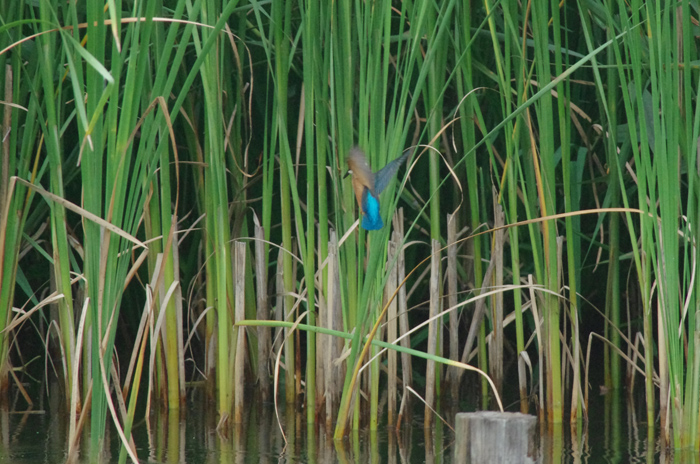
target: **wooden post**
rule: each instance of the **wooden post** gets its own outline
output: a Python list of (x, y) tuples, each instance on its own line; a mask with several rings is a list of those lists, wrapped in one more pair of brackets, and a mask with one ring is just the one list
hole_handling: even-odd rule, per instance
[(490, 411), (482, 411), (473, 413), (460, 413), (456, 415), (455, 436), (456, 434), (454, 464), (487, 463), (533, 464), (538, 462), (537, 457), (536, 430), (537, 417), (520, 413), (505, 413)]

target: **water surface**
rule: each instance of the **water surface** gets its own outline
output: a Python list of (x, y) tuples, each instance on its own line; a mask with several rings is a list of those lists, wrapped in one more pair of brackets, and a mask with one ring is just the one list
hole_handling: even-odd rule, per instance
[[(162, 415), (136, 424), (133, 433), (140, 461), (144, 463), (330, 463), (452, 463), (454, 450), (454, 434), (449, 425), (437, 420), (433, 429), (423, 430), (422, 408), (416, 407), (412, 418), (405, 418), (400, 431), (383, 426), (375, 433), (365, 427), (350, 434), (344, 441), (334, 441), (325, 426), (307, 427), (305, 414), (283, 406), (278, 420), (272, 404), (256, 404), (247, 411), (243, 424), (235, 425), (226, 435), (216, 430), (217, 414), (199, 395), (191, 395), (183, 419)], [(698, 455), (682, 455), (665, 450), (659, 443), (658, 430), (650, 429), (642, 420), (645, 416), (642, 400), (628, 401), (623, 395), (608, 394), (591, 399), (589, 422), (578, 427), (564, 426), (556, 430), (541, 429), (538, 437), (539, 463), (645, 463), (698, 462)], [(36, 406), (34, 411), (5, 413), (0, 416), (2, 439), (0, 462), (21, 464), (61, 463), (66, 461), (67, 421), (65, 414), (52, 413), (51, 397), (47, 403)], [(105, 463), (119, 461), (119, 440), (110, 421), (105, 453), (100, 460)], [(85, 457), (89, 438), (85, 436), (81, 448)], [(445, 415), (452, 423), (455, 416)], [(83, 456), (78, 462), (88, 462)]]

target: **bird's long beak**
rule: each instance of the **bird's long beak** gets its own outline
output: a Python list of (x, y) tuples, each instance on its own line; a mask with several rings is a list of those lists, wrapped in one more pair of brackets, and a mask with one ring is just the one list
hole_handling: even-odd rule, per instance
[(349, 169), (345, 174), (343, 177), (343, 179), (347, 178), (351, 173), (352, 175), (352, 170)]

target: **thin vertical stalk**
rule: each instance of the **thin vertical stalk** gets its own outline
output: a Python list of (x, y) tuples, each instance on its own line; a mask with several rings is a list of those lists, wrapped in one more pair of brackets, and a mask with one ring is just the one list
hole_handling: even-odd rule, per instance
[[(331, 229), (329, 240), (328, 257), (328, 275), (326, 325), (327, 329), (342, 330), (342, 314), (340, 292), (340, 280), (338, 256), (338, 243), (335, 231)], [(325, 355), (326, 361), (325, 397), (326, 411), (326, 426), (329, 431), (332, 426), (332, 422), (337, 410), (342, 386), (342, 377), (343, 367), (336, 365), (336, 361), (340, 355), (341, 349), (341, 342), (334, 338), (329, 338)]]
[[(84, 362), (85, 369), (83, 377), (86, 395), (88, 390), (87, 386), (92, 384), (92, 396), (91, 409), (93, 420), (91, 424), (91, 452), (95, 454), (99, 451), (104, 431), (104, 425), (106, 414), (106, 406), (102, 381), (92, 380), (100, 376), (95, 375), (99, 370), (99, 346), (102, 336), (97, 323), (103, 303), (98, 290), (102, 285), (100, 281), (100, 249), (102, 245), (102, 233), (97, 225), (88, 221), (83, 224), (84, 232), (84, 272), (87, 282), (87, 293), (91, 303), (87, 323)], [(100, 215), (104, 215), (104, 203), (107, 197), (102, 195), (102, 187), (98, 190), (96, 186), (102, 186), (107, 178), (105, 171), (106, 164), (103, 160), (103, 152), (108, 149), (103, 137), (103, 126), (108, 118), (116, 124), (116, 117), (111, 102), (107, 110), (108, 114), (104, 115), (97, 111), (99, 107), (97, 99), (89, 98), (87, 102), (87, 113), (96, 115), (97, 121), (91, 133), (94, 145), (88, 146), (81, 164), (81, 175), (95, 184), (85, 183), (83, 188), (86, 193), (83, 207), (89, 212)], [(87, 34), (90, 39), (86, 44), (87, 51), (100, 62), (105, 62), (106, 44), (103, 39), (105, 32), (104, 11), (95, 4), (87, 4)], [(104, 85), (104, 79), (94, 69), (86, 68), (85, 86), (87, 95), (101, 95)], [(117, 60), (113, 63), (111, 72), (117, 83), (121, 81), (121, 62)], [(112, 136), (108, 144), (113, 148), (116, 142)]]
[[(618, 213), (611, 213), (608, 232), (609, 242), (608, 276), (605, 301), (606, 325), (611, 324), (606, 328), (607, 336), (613, 348), (620, 349), (620, 307), (621, 303), (619, 281), (620, 276), (619, 251), (620, 218)], [(619, 98), (618, 92), (619, 84), (617, 71), (614, 66), (614, 51), (610, 50), (607, 55), (608, 61), (608, 69), (606, 78), (608, 87), (607, 94), (607, 107), (604, 113), (608, 117), (606, 155), (611, 158), (615, 158), (619, 156), (617, 149), (617, 102)], [(606, 343), (605, 350), (605, 382), (607, 387), (613, 389), (619, 389), (621, 376), (620, 367), (620, 359), (617, 353), (610, 353), (611, 349)], [(606, 196), (606, 204), (613, 207), (619, 206), (621, 185), (616, 180), (618, 176), (619, 163), (614, 159), (608, 159), (608, 165), (610, 170), (609, 174), (611, 179)], [(612, 17), (616, 14), (612, 2), (608, 7)], [(612, 39), (612, 31), (608, 30), (608, 39)]]
[[(698, 197), (689, 193), (686, 208), (688, 220), (682, 229), (691, 239), (684, 241), (685, 258), (689, 264), (685, 273), (685, 278), (687, 287), (688, 329), (689, 350), (686, 365), (687, 369), (685, 407), (683, 423), (688, 425), (684, 428), (685, 436), (681, 439), (690, 448), (696, 451), (700, 449), (700, 444), (698, 416), (700, 409), (700, 357), (696, 352), (700, 344), (700, 314), (694, 308), (698, 308), (698, 292), (700, 288), (700, 280), (690, 278), (688, 274), (696, 275), (699, 267), (698, 260), (697, 245), (700, 234), (697, 227), (691, 231), (690, 224), (697, 224), (700, 219), (698, 212)], [(683, 63), (681, 79), (680, 110), (685, 116), (685, 128), (681, 143), (688, 165), (688, 192), (697, 192), (700, 175), (698, 161), (693, 154), (697, 148), (696, 142), (700, 134), (700, 109), (692, 97), (693, 93), (697, 96), (698, 88), (693, 89), (692, 84), (695, 79), (691, 71), (691, 62), (697, 58), (697, 49), (691, 45), (693, 41), (692, 32), (692, 18), (690, 10), (690, 2), (682, 2), (679, 12), (682, 18), (677, 27), (679, 37), (682, 41), (682, 48), (681, 52)]]
[[(457, 310), (451, 308), (456, 308), (458, 300), (457, 251), (457, 216), (448, 213), (446, 222), (447, 226), (447, 265), (446, 269), (447, 283), (447, 307), (452, 309), (449, 314), (449, 359), (454, 360), (459, 360), (459, 329), (458, 314)], [(459, 368), (451, 367), (446, 378), (449, 380), (450, 394), (453, 402), (458, 400), (458, 383), (455, 381), (457, 373), (455, 371)]]
[[(291, 30), (291, 10), (292, 2), (287, 2), (286, 7), (280, 2), (275, 2), (272, 9), (272, 33), (275, 46), (275, 61), (274, 65), (275, 85), (273, 136), (279, 144), (280, 156), (280, 200), (283, 246), (287, 251), (291, 252), (293, 248), (292, 239), (292, 211), (290, 185), (291, 157), (290, 148), (287, 136), (287, 102), (289, 47), (289, 38)], [(292, 339), (285, 344), (285, 391), (287, 403), (293, 403), (296, 399), (296, 388), (294, 374), (295, 347)], [(291, 295), (294, 289), (293, 273), (291, 257), (286, 252), (283, 256), (283, 272), (285, 300), (284, 305), (286, 319), (292, 318), (290, 312), (293, 305), (293, 299)]]
[[(411, 344), (409, 333), (410, 326), (408, 317), (407, 298), (406, 286), (402, 285), (399, 289), (398, 298), (398, 306), (399, 332), (403, 337), (399, 343), (405, 348), (410, 348)], [(403, 351), (401, 355), (402, 379), (402, 384), (404, 393), (403, 398), (407, 398), (406, 387), (412, 385), (412, 368), (410, 356)], [(396, 237), (395, 241), (398, 243), (403, 243), (405, 239), (403, 225), (403, 210), (401, 207), (397, 212), (394, 220)], [(397, 282), (403, 282), (406, 276), (405, 265), (405, 250), (402, 245), (398, 250), (397, 271)]]
[[(53, 274), (57, 289), (65, 297), (58, 302), (59, 314), (59, 323), (61, 328), (65, 355), (66, 370), (64, 374), (67, 402), (70, 403), (71, 389), (73, 351), (75, 344), (73, 326), (72, 289), (70, 283), (70, 259), (66, 226), (66, 212), (62, 205), (51, 202), (51, 235), (53, 255)], [(59, 132), (60, 115), (61, 109), (55, 104), (63, 99), (61, 89), (54, 86), (56, 48), (56, 34), (41, 34), (39, 40), (40, 48), (41, 72), (45, 109), (44, 139), (50, 166), (50, 176), (51, 192), (61, 198), (65, 198), (62, 161), (62, 150)], [(53, 20), (51, 8), (46, 1), (40, 1), (40, 17), (45, 28), (49, 28)]]
[[(492, 297), (491, 316), (492, 331), (489, 345), (490, 351), (489, 362), (489, 368), (490, 376), (494, 383), (498, 394), (502, 395), (503, 377), (503, 354), (504, 336), (503, 293), (499, 292)], [(492, 259), (494, 262), (494, 271), (493, 288), (502, 288), (504, 283), (503, 256), (503, 251), (505, 232), (502, 228), (504, 224), (504, 214), (503, 209), (498, 203), (494, 202), (494, 228), (497, 229), (494, 235), (492, 247), (493, 252)]]
[[(565, 227), (569, 296), (569, 321), (571, 325), (571, 335), (572, 369), (573, 373), (571, 397), (570, 422), (573, 423), (581, 418), (581, 405), (579, 401), (580, 385), (581, 381), (580, 366), (579, 300), (581, 248), (580, 231), (580, 217), (566, 217), (565, 222)], [(562, 167), (564, 211), (569, 212), (578, 210), (580, 206), (579, 199), (580, 180), (571, 159), (571, 112), (570, 108), (571, 96), (570, 87), (568, 81), (562, 81), (557, 87), (557, 101), (558, 123)], [(557, 3), (551, 1), (554, 46), (561, 50), (564, 44), (568, 50), (568, 35), (564, 35), (566, 43), (562, 44), (562, 30), (561, 17), (564, 16), (566, 29), (566, 18), (562, 13)], [(565, 66), (569, 66), (567, 53), (565, 64), (561, 53), (555, 53), (555, 75), (561, 75)]]
[[(679, 294), (680, 288), (678, 260), (679, 256), (678, 215), (681, 197), (677, 171), (679, 162), (678, 143), (681, 123), (677, 108), (678, 96), (678, 67), (674, 61), (678, 59), (676, 43), (671, 37), (675, 30), (674, 23), (675, 13), (670, 9), (661, 9), (660, 5), (647, 5), (644, 10), (653, 34), (649, 41), (649, 73), (651, 89), (651, 114), (654, 138), (648, 142), (653, 145), (654, 157), (653, 168), (658, 188), (658, 208), (652, 210), (653, 216), (660, 221), (660, 226), (655, 227), (656, 235), (657, 259), (653, 262), (659, 285), (659, 329), (663, 331), (663, 339), (668, 360), (664, 365), (668, 367), (670, 417), (673, 425), (673, 443), (676, 448), (683, 446), (682, 424), (684, 360), (684, 344), (678, 335), (680, 319)], [(668, 43), (675, 45), (669, 50)]]
[[(431, 255), (430, 282), (430, 302), (427, 349), (428, 355), (434, 355), (438, 354), (437, 344), (438, 340), (438, 326), (441, 322), (435, 318), (440, 311), (440, 281), (440, 264), (441, 260), (440, 243), (438, 240), (432, 240)], [(433, 416), (432, 411), (435, 407), (436, 387), (436, 371), (438, 368), (433, 360), (428, 360), (426, 364), (426, 385), (424, 419), (424, 428), (429, 430), (432, 425), (433, 421)]]
[[(459, 14), (455, 15), (456, 20), (455, 33), (459, 41), (460, 51), (463, 57), (459, 62), (460, 71), (457, 75), (456, 84), (459, 95), (471, 95), (474, 89), (473, 78), (473, 67), (471, 27), (473, 14), (470, 2), (461, 2), (458, 7)], [(478, 170), (476, 155), (466, 156), (465, 167), (467, 180), (466, 184), (468, 201), (469, 226), (472, 231), (477, 230), (481, 223), (480, 210), (479, 206), (481, 202), (479, 193)], [(473, 121), (475, 114), (475, 108), (474, 97), (468, 97), (459, 107), (459, 123), (463, 147), (474, 147), (476, 143), (476, 136)], [(481, 288), (483, 281), (482, 252), (482, 235), (477, 235), (468, 244), (472, 256), (473, 276), (475, 288)], [(458, 387), (462, 372), (455, 370), (455, 378), (452, 380)]]
[[(264, 230), (257, 222), (257, 217), (255, 217), (255, 262), (257, 309), (256, 319), (261, 320), (265, 320), (269, 319), (269, 312), (267, 274), (267, 260), (265, 255)], [(260, 387), (262, 401), (267, 403), (270, 399), (270, 390), (271, 384), (268, 370), (271, 346), (271, 337), (270, 328), (261, 326), (257, 328), (258, 346), (258, 359), (257, 380)]]
[[(37, 67), (35, 76), (26, 71), (20, 53), (13, 53), (9, 61), (6, 55), (0, 55), (0, 88), (3, 92), (3, 99), (7, 104), (2, 111), (2, 123), (0, 127), (3, 138), (0, 165), (0, 410), (7, 407), (10, 365), (9, 350), (11, 334), (4, 330), (10, 319), (14, 300), (21, 239), (33, 195), (23, 186), (10, 181), (12, 175), (25, 179), (32, 179), (36, 176), (30, 172), (30, 164), (39, 128), (39, 119), (37, 115), (40, 100), (27, 98), (31, 86), (21, 85), (23, 79), (30, 81), (38, 80), (41, 72)], [(7, 23), (22, 19), (24, 8), (16, 2), (11, 2), (7, 7), (7, 15), (3, 18)], [(4, 47), (16, 41), (19, 35), (19, 30), (9, 29), (0, 38), (0, 46)], [(26, 113), (9, 103), (19, 103), (29, 100)]]
[[(525, 33), (528, 24), (518, 25), (517, 20), (521, 6), (515, 1), (502, 1), (504, 28), (510, 32), (503, 35), (503, 54), (497, 44), (493, 18), (489, 18), (489, 28), (491, 32), (499, 79), (502, 112), (507, 115), (513, 103), (510, 80), (512, 75), (515, 82), (517, 101), (523, 101), (528, 87), (527, 78), (528, 71), (524, 53), (526, 49)], [(518, 206), (519, 201), (518, 192), (520, 146), (521, 140), (524, 136), (523, 126), (524, 120), (520, 119), (506, 123), (505, 135), (505, 143), (507, 159), (504, 171), (506, 182), (505, 190), (507, 201), (504, 207), (507, 222), (517, 222), (519, 217)], [(521, 281), (521, 265), (519, 240), (520, 232), (518, 227), (508, 228), (510, 242), (512, 280), (515, 285)], [(522, 294), (517, 291), (512, 294), (515, 317), (516, 345), (517, 352), (521, 353), (525, 348), (522, 308)], [(529, 400), (521, 390), (521, 412), (527, 413)], [(523, 31), (523, 35), (519, 36), (515, 33), (520, 27)], [(527, 18), (527, 13), (523, 18), (524, 23)]]
[[(217, 55), (202, 47), (201, 43), (211, 46), (217, 42), (216, 32), (203, 27), (200, 32), (202, 39), (200, 44), (199, 35), (195, 33), (195, 46), (202, 60), (199, 70), (203, 85), (205, 105), (205, 116), (206, 137), (204, 147), (207, 164), (205, 175), (206, 200), (205, 205), (207, 230), (211, 238), (213, 255), (211, 275), (213, 279), (207, 283), (215, 287), (210, 305), (216, 308), (217, 327), (216, 364), (216, 375), (218, 406), (221, 426), (226, 426), (232, 410), (232, 376), (229, 369), (232, 331), (232, 309), (229, 304), (233, 299), (233, 286), (229, 243), (231, 234), (228, 224), (228, 185), (226, 173), (225, 149), (223, 145), (222, 106), (218, 76), (219, 74)], [(218, 22), (230, 15), (237, 2), (232, 2), (226, 5), (225, 11), (221, 11), (215, 2), (208, 0), (202, 3), (201, 17), (204, 24)]]
[[(307, 321), (310, 326), (316, 326), (315, 291), (315, 283), (316, 219), (315, 215), (316, 203), (316, 177), (317, 169), (315, 157), (316, 150), (315, 143), (317, 139), (315, 132), (316, 95), (321, 93), (319, 89), (325, 82), (318, 74), (320, 67), (316, 61), (320, 54), (320, 47), (315, 46), (320, 35), (320, 25), (319, 9), (315, 3), (307, 0), (303, 9), (302, 32), (305, 47), (302, 56), (303, 61), (304, 97), (303, 109), (306, 168), (306, 235), (300, 230), (300, 238), (304, 239), (300, 243), (304, 258), (303, 262), (307, 292)], [(306, 370), (306, 401), (307, 423), (315, 423), (317, 398), (316, 389), (316, 334), (310, 331), (307, 335)], [(301, 230), (301, 218), (298, 213), (298, 200), (296, 200), (297, 226)], [(327, 224), (323, 224), (320, 228), (327, 228)], [(321, 190), (318, 196), (325, 196)], [(325, 137), (324, 133), (319, 137)]]
[[(447, 42), (448, 38), (446, 33), (438, 33), (434, 35), (435, 52), (434, 58), (428, 65), (427, 84), (425, 90), (425, 97), (426, 107), (425, 112), (428, 116), (429, 134), (438, 134), (443, 125), (442, 104), (441, 92), (445, 84), (445, 73), (447, 50)], [(430, 211), (430, 235), (432, 240), (441, 240), (440, 222), (442, 218), (440, 211), (440, 196), (435, 194), (438, 190), (441, 178), (440, 171), (440, 158), (436, 150), (430, 150), (429, 155), (429, 173), (431, 198)], [(434, 34), (433, 30), (439, 30), (437, 24), (439, 16), (437, 11), (429, 6), (426, 10), (426, 17), (424, 34), (429, 36)], [(438, 13), (444, 14), (448, 11), (451, 2), (446, 2), (442, 6), (446, 11)], [(436, 148), (439, 148), (439, 143), (436, 143)]]
[[(245, 402), (244, 394), (245, 380), (245, 362), (247, 351), (246, 347), (247, 345), (245, 328), (238, 326), (234, 329), (233, 343), (235, 344), (234, 385), (234, 423), (239, 424), (243, 424), (243, 418)], [(245, 289), (246, 243), (241, 241), (236, 241), (234, 247), (235, 277), (234, 275), (235, 289), (235, 321), (241, 321), (245, 319)]]
[[(544, 295), (545, 305), (543, 311), (546, 323), (547, 349), (547, 401), (548, 421), (561, 424), (563, 416), (563, 404), (560, 366), (559, 317), (559, 303), (556, 295), (559, 290), (557, 286), (558, 270), (556, 255), (556, 225), (554, 221), (542, 222), (542, 231), (544, 247), (545, 277), (544, 281), (545, 287), (553, 292)], [(541, 216), (555, 215), (557, 206), (555, 189), (556, 187), (554, 149), (553, 111), (551, 94), (547, 93), (541, 96), (534, 104), (538, 118), (539, 142), (536, 146), (533, 131), (532, 140), (533, 161), (539, 190), (538, 197)], [(533, 39), (538, 46), (535, 47), (535, 66), (537, 78), (542, 85), (551, 81), (548, 24), (549, 17), (547, 4), (543, 2), (532, 2), (532, 25)]]
[[(389, 350), (387, 354), (387, 366), (388, 370), (387, 381), (387, 423), (390, 428), (395, 424), (396, 417), (397, 391), (398, 380), (397, 375), (397, 353), (393, 350)], [(390, 303), (387, 315), (387, 327), (386, 338), (389, 343), (394, 343), (398, 335), (398, 330), (397, 302), (394, 298)], [(388, 270), (389, 274), (387, 283), (384, 294), (385, 301), (393, 297), (398, 284), (397, 277), (397, 267), (393, 266)], [(387, 259), (388, 263), (396, 262), (395, 257), (396, 257), (400, 246), (400, 242), (396, 240), (397, 236), (395, 231), (388, 245), (387, 254)]]

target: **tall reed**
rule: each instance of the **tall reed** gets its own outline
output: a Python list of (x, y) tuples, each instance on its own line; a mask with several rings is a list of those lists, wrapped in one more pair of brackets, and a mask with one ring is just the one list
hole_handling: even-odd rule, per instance
[[(6, 2), (0, 28), (0, 88), (3, 96), (0, 206), (0, 393), (8, 392), (12, 362), (25, 342), (14, 337), (32, 321), (52, 335), (48, 355), (60, 361), (64, 400), (71, 405), (71, 447), (90, 413), (91, 451), (98, 455), (110, 416), (131, 459), (130, 434), (141, 401), (178, 415), (189, 378), (202, 379), (215, 402), (222, 433), (241, 417), (242, 385), (255, 379), (269, 393), (270, 373), (284, 369), (283, 393), (291, 410), (303, 396), (307, 423), (334, 423), (337, 438), (367, 422), (372, 430), (381, 427), (385, 362), (391, 370), (391, 421), (405, 413), (394, 409), (396, 396), (419, 390), (439, 405), (444, 365), (458, 401), (459, 383), (483, 380), (478, 404), (497, 406), (501, 376), (508, 377), (504, 339), (513, 338), (517, 357), (541, 362), (540, 413), (553, 425), (567, 419), (577, 423), (587, 414), (584, 349), (590, 319), (604, 322), (606, 386), (618, 390), (624, 361), (645, 373), (648, 424), (654, 424), (658, 388), (662, 430), (674, 447), (700, 448), (697, 429), (700, 373), (696, 330), (697, 140), (700, 133), (692, 6), (688, 0), (675, 4), (582, 0), (577, 3), (496, 1), (333, 2), (189, 1), (79, 5), (41, 0), (38, 4)], [(357, 144), (375, 172), (410, 149), (409, 161), (379, 197), (384, 228), (364, 231), (350, 179), (344, 179), (347, 153)], [(622, 295), (639, 289), (642, 305), (627, 332), (642, 336), (644, 353), (635, 352), (623, 330)], [(412, 375), (408, 355), (429, 360), (426, 376)], [(463, 375), (468, 361), (493, 374), (494, 380)], [(518, 409), (531, 411), (532, 386), (520, 390)], [(639, 283), (626, 289), (621, 278), (631, 265)], [(33, 295), (46, 281), (55, 293), (42, 300)], [(384, 357), (384, 348), (403, 353), (400, 375), (396, 356)], [(277, 327), (285, 334), (269, 341), (267, 327)], [(124, 351), (130, 355), (127, 370), (116, 360)], [(587, 301), (606, 305), (601, 317)], [(412, 382), (396, 389), (398, 375)], [(50, 303), (56, 319), (40, 310)], [(605, 292), (596, 283), (607, 272)], [(450, 345), (451, 361), (440, 353)], [(451, 331), (440, 330), (449, 317)]]
[[(700, 113), (693, 107), (694, 93), (691, 63), (697, 53), (693, 45), (690, 32), (691, 17), (689, 2), (682, 2), (676, 7), (633, 2), (629, 7), (617, 4), (616, 17), (609, 11), (605, 19), (608, 24), (618, 21), (626, 40), (614, 43), (616, 63), (631, 143), (622, 146), (626, 149), (618, 158), (622, 161), (631, 155), (635, 168), (638, 204), (643, 213), (637, 222), (628, 217), (637, 273), (643, 306), (646, 366), (647, 416), (650, 420), (654, 410), (653, 358), (654, 334), (652, 330), (653, 308), (657, 306), (658, 328), (656, 341), (659, 357), (661, 423), (663, 434), (674, 447), (698, 449), (697, 424), (699, 368), (693, 349), (696, 343), (694, 304), (697, 284), (693, 277), (696, 269), (695, 248), (696, 198), (693, 193), (698, 175), (695, 156), (697, 136), (700, 130)], [(658, 288), (656, 297), (653, 292), (654, 286)], [(625, 194), (622, 200), (629, 201)]]

